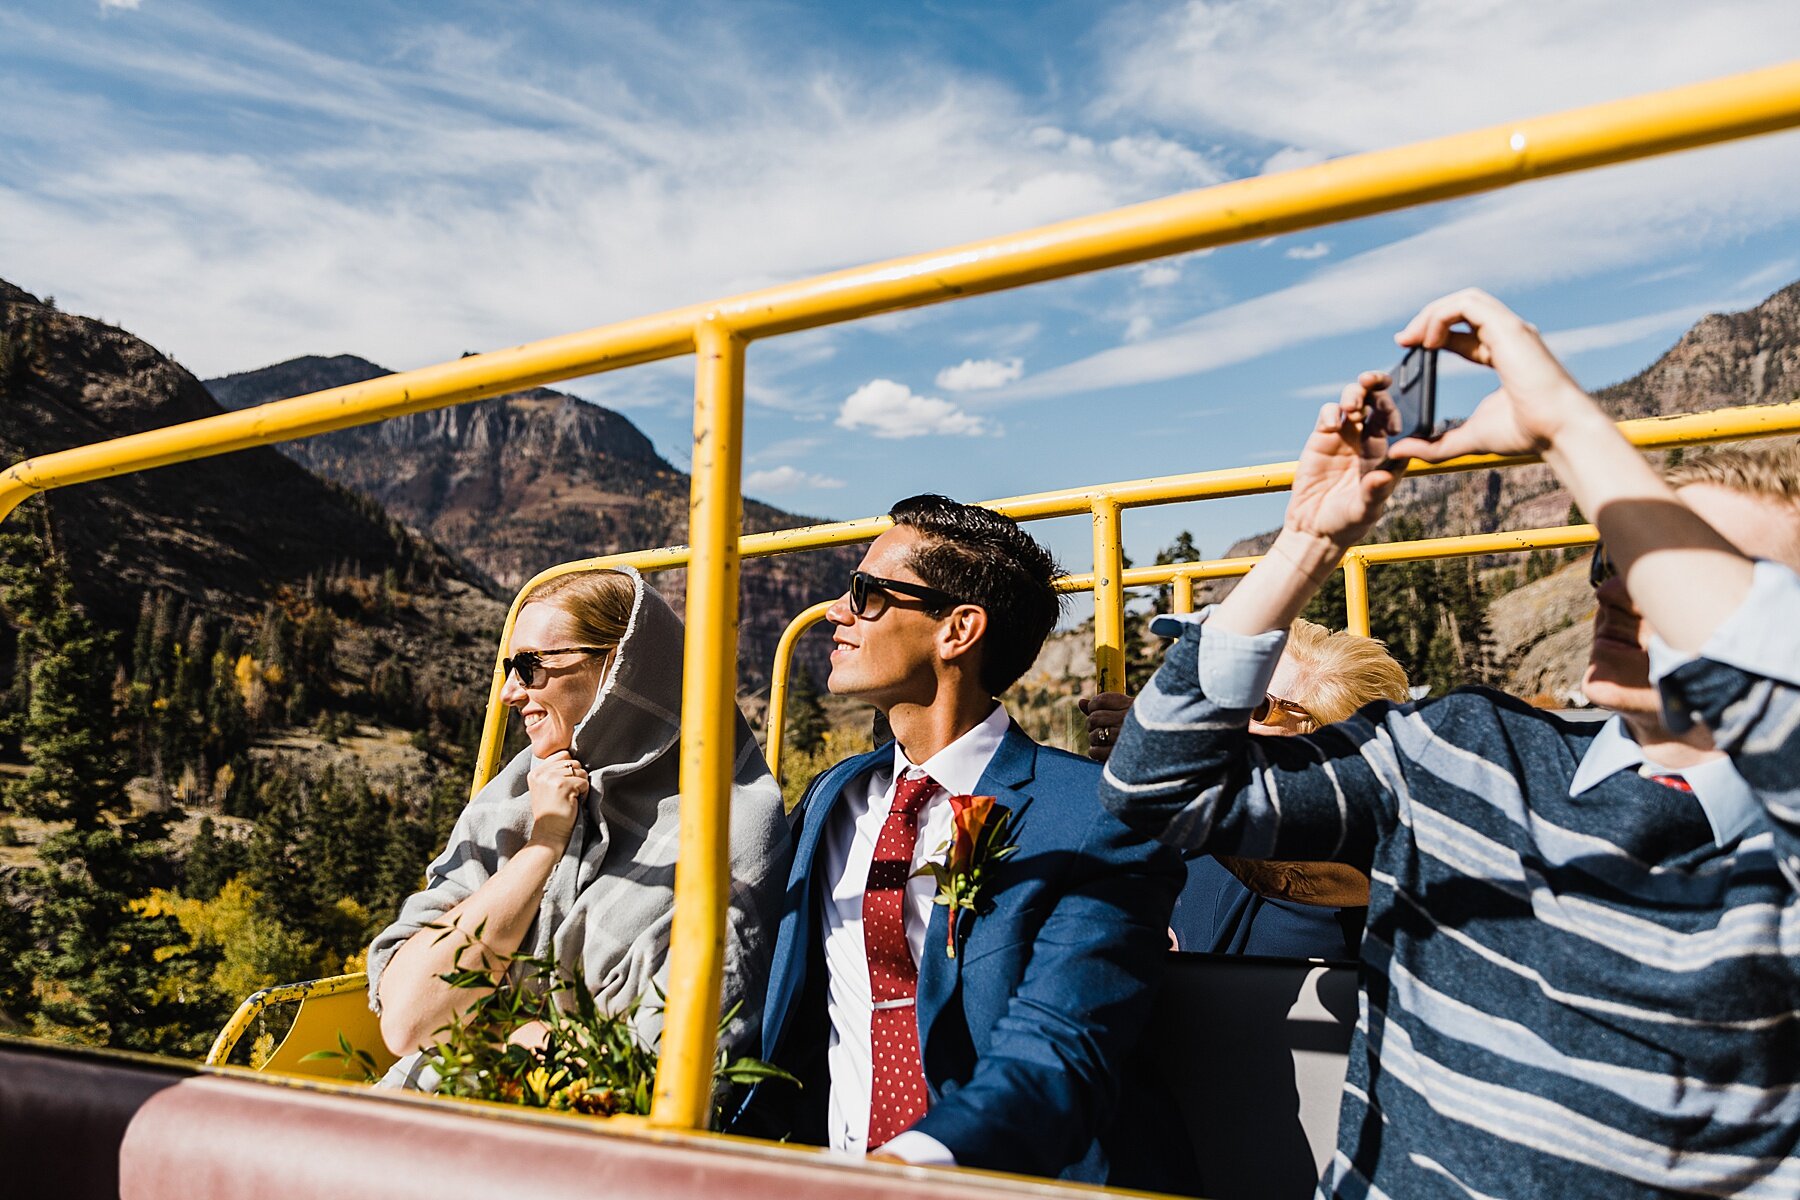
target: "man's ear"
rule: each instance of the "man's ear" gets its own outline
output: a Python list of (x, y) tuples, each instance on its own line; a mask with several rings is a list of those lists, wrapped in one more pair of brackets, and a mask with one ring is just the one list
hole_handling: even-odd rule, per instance
[(975, 652), (988, 627), (988, 614), (984, 608), (970, 604), (961, 604), (953, 608), (939, 628), (937, 636), (937, 648), (940, 658), (946, 662), (964, 660)]

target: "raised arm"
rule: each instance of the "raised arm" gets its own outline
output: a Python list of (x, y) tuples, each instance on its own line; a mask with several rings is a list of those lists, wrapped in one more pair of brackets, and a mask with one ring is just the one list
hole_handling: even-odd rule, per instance
[(1356, 543), (1374, 525), (1399, 478), (1383, 465), (1390, 451), (1385, 436), (1364, 438), (1364, 429), (1380, 391), (1390, 383), (1382, 372), (1366, 372), (1345, 388), (1339, 402), (1323, 405), (1300, 455), (1282, 528), (1266, 555), (1212, 612), (1208, 622), (1214, 629), (1249, 635), (1287, 629), (1339, 562), (1345, 550)]
[(1380, 825), (1392, 818), (1395, 786), (1388, 754), (1366, 754), (1366, 746), (1387, 736), (1365, 713), (1319, 734), (1293, 738), (1259, 738), (1248, 733), (1250, 715), (1267, 688), (1292, 623), (1348, 549), (1375, 523), (1396, 483), (1385, 437), (1364, 437), (1365, 427), (1389, 380), (1380, 372), (1366, 372), (1334, 403), (1322, 407), (1300, 455), (1282, 530), (1266, 555), (1202, 623), (1168, 624), (1158, 631), (1182, 634), (1126, 717), (1099, 789), (1103, 803), (1129, 825), (1175, 846), (1247, 857), (1347, 862), (1366, 869)]
[(1773, 836), (1776, 861), (1791, 886), (1800, 891), (1800, 784), (1795, 768), (1800, 762), (1800, 577), (1781, 563), (1761, 562), (1755, 565), (1750, 592), (1695, 656), (1681, 654), (1659, 639), (1651, 643), (1652, 672), (1662, 694), (1665, 720), (1677, 729), (1696, 722), (1709, 728), (1716, 748), (1726, 751), (1759, 800)]

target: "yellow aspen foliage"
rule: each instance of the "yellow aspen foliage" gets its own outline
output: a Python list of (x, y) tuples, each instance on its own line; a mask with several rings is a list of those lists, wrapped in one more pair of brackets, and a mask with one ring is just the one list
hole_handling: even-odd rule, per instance
[(258, 893), (240, 879), (233, 879), (211, 900), (192, 899), (164, 889), (153, 890), (148, 897), (133, 904), (147, 915), (173, 915), (194, 948), (211, 948), (221, 956), (208, 982), (219, 996), (233, 1004), (256, 991), (276, 983), (290, 982), (319, 974), (320, 948), (260, 910)]

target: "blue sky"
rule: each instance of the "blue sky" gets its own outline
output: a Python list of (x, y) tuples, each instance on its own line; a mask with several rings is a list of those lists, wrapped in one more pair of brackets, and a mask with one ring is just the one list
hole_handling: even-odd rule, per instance
[[(605, 4), (12, 0), (0, 12), (0, 276), (142, 335), (204, 377), (307, 354), (355, 353), (399, 370), (806, 275), (1021, 228), (1240, 177), (1800, 58), (1792, 0), (1271, 3)], [(795, 511), (851, 518), (927, 489), (969, 499), (1291, 458), (1318, 403), (1359, 368), (1391, 364), (1391, 334), (1424, 300), (1465, 283), (1488, 287), (1539, 323), (1592, 387), (1634, 374), (1704, 313), (1750, 306), (1800, 273), (1800, 135), (1785, 134), (753, 346), (746, 490)], [(685, 359), (567, 386), (636, 420), (669, 458), (686, 466), (691, 382)], [(1141, 562), (1187, 527), (1209, 554), (1279, 519), (1279, 497), (1128, 514), (1127, 549)], [(1041, 527), (1072, 570), (1088, 566), (1085, 520)], [(1467, 373), (1445, 380), (1450, 413), (1472, 406), (1482, 380)]]

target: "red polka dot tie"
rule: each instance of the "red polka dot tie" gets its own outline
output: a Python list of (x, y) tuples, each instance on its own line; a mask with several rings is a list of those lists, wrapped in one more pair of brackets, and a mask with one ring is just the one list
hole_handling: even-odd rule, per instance
[(916, 1007), (917, 968), (905, 935), (904, 918), (907, 885), (917, 839), (917, 816), (927, 799), (940, 788), (929, 776), (907, 774), (898, 783), (891, 809), (878, 838), (863, 901), (863, 923), (873, 1005), (871, 1025), (872, 1085), (867, 1149), (873, 1150), (908, 1128), (928, 1110), (928, 1094), (923, 1072)]

